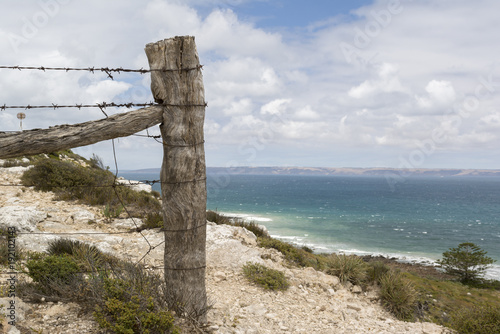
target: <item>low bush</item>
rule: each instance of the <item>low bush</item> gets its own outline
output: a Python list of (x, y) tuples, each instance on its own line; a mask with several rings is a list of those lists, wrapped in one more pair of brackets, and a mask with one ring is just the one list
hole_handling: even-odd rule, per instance
[(353, 284), (359, 284), (365, 279), (367, 270), (367, 266), (365, 262), (360, 257), (353, 255), (347, 255), (343, 254), (339, 255), (335, 254), (331, 254), (327, 259), (326, 266), (326, 273), (333, 275), (338, 277), (342, 283), (350, 282)]
[(118, 218), (123, 211), (124, 209), (123, 205), (119, 204), (117, 205), (112, 205), (106, 204), (103, 210), (103, 214), (106, 218), (110, 219), (114, 218)]
[(287, 243), (277, 239), (265, 237), (259, 237), (258, 240), (258, 246), (265, 248), (272, 248), (277, 250), (284, 255), (286, 260), (290, 262), (291, 264), (296, 265), (303, 267), (309, 266), (319, 270), (322, 266), (322, 264), (318, 258), (314, 255), (289, 243)]
[(368, 263), (368, 266), (366, 274), (366, 279), (368, 283), (379, 283), (381, 278), (390, 271), (390, 268), (384, 263), (380, 261), (374, 261), (376, 262), (372, 262)]
[(456, 330), (460, 334), (483, 334), (500, 333), (500, 309), (489, 306), (477, 306), (475, 307), (462, 309), (451, 316), (451, 327)]
[(380, 296), (382, 303), (387, 310), (401, 320), (413, 320), (416, 306), (417, 294), (411, 282), (404, 277), (402, 273), (394, 271), (389, 271), (379, 279), (380, 286)]
[(54, 191), (57, 200), (75, 200), (88, 205), (104, 205), (103, 214), (109, 218), (114, 218), (119, 216), (125, 206), (128, 213), (134, 217), (141, 218), (145, 217), (149, 214), (158, 214), (161, 210), (161, 205), (157, 197), (157, 193), (151, 194), (144, 191), (135, 191), (123, 185), (115, 185), (115, 177), (110, 171), (99, 168), (103, 163), (93, 162), (90, 167), (84, 167), (73, 162), (60, 160), (55, 158), (40, 158), (34, 163), (34, 167), (24, 173), (21, 180), (24, 186), (33, 186), (37, 191)]
[(50, 255), (70, 255), (78, 264), (82, 270), (90, 271), (96, 269), (103, 268), (106, 263), (113, 263), (119, 260), (115, 257), (103, 253), (96, 247), (80, 241), (79, 240), (63, 239), (59, 239), (49, 242), (47, 253)]
[(266, 289), (271, 290), (285, 290), (289, 288), (289, 284), (283, 272), (266, 267), (260, 264), (247, 263), (247, 264), (243, 266), (243, 272), (246, 278), (252, 282)]
[(120, 260), (109, 255), (102, 253), (98, 248), (79, 241), (64, 239), (60, 239), (51, 243), (48, 249), (49, 254), (33, 253), (26, 265), (28, 276), (34, 280), (30, 283), (23, 281), (18, 284), (19, 295), (25, 300), (40, 300), (42, 297), (49, 301), (71, 301), (79, 303), (85, 311), (93, 312), (95, 319), (103, 329), (116, 333), (134, 334), (139, 333), (179, 333), (174, 324), (174, 318), (169, 310), (173, 309), (182, 314), (182, 308), (169, 298), (163, 278), (157, 273), (147, 271), (143, 266)]
[(312, 253), (314, 253), (313, 249), (307, 246), (303, 246), (300, 248), (308, 253), (314, 254)]
[(209, 210), (207, 212), (207, 220), (214, 223), (218, 225), (224, 224), (229, 225), (231, 225), (231, 219), (228, 217), (222, 215), (215, 211)]
[(264, 237), (268, 236), (267, 232), (254, 222), (248, 222), (241, 220), (235, 220), (235, 221), (231, 223), (231, 225), (241, 227), (243, 227), (252, 232), (258, 237)]
[(258, 237), (267, 237), (268, 235), (265, 229), (261, 228), (258, 224), (252, 221), (248, 222), (242, 219), (232, 217), (228, 217), (220, 214), (214, 211), (209, 210), (207, 213), (207, 220), (214, 223), (220, 225), (222, 224), (234, 226), (243, 227), (252, 232)]
[(163, 214), (160, 212), (153, 211), (155, 212), (148, 212), (145, 217), (143, 221), (143, 225), (139, 228), (139, 230), (148, 229), (159, 228), (163, 228), (164, 226), (163, 218)]
[(100, 327), (118, 334), (151, 333), (179, 333), (174, 324), (174, 319), (171, 313), (166, 309), (162, 309), (158, 304), (156, 299), (149, 294), (154, 292), (157, 286), (138, 286), (129, 280), (118, 278), (104, 278), (103, 283), (102, 299), (99, 300), (94, 312), (94, 316)]
[(10, 259), (12, 261), (10, 262), (15, 262), (19, 259), (19, 255), (20, 251), (17, 247), (9, 249), (9, 232), (8, 228), (4, 227), (0, 227), (0, 265), (8, 266), (9, 262), (9, 256), (13, 256), (11, 255), (13, 254), (8, 251), (12, 252), (14, 249), (14, 257)]
[(27, 272), (28, 276), (32, 278), (34, 282), (38, 283), (42, 286), (50, 291), (53, 283), (60, 284), (68, 284), (72, 281), (75, 280), (80, 270), (78, 264), (71, 256), (65, 255), (50, 255), (42, 258), (29, 260), (26, 264)]

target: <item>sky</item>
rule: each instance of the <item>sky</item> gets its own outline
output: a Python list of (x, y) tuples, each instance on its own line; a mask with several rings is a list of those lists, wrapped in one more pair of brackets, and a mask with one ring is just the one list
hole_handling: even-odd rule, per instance
[[(194, 35), (203, 70), (207, 106), (205, 118), (205, 148), (207, 167), (260, 166), (437, 168), (500, 169), (500, 2), (496, 0), (355, 0), (351, 1), (329, 0), (106, 0), (0, 0), (0, 65), (149, 68), (144, 48), (149, 43), (179, 35)], [(152, 102), (149, 74), (116, 74), (113, 81), (103, 73), (0, 70), (0, 105), (90, 104), (104, 102)], [(132, 136), (114, 140), (119, 169), (126, 170), (160, 167), (163, 157), (161, 144), (150, 138)], [(104, 118), (99, 109), (32, 109), (25, 112), (22, 129), (45, 128), (61, 124), (71, 124)], [(113, 150), (111, 140), (73, 150), (87, 158), (95, 154), (114, 169)], [(18, 109), (0, 110), (0, 131), (19, 131)], [(108, 114), (127, 112), (125, 108), (109, 108)], [(148, 134), (160, 134), (156, 125), (148, 130)]]

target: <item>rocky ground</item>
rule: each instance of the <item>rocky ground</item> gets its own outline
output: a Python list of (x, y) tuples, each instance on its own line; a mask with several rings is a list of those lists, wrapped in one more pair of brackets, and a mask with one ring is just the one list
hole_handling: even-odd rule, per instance
[[(410, 323), (398, 321), (381, 307), (375, 291), (363, 291), (358, 287), (340, 285), (338, 278), (310, 269), (289, 268), (278, 251), (257, 247), (255, 235), (243, 228), (211, 224), (207, 228), (207, 291), (209, 300), (213, 306), (208, 315), (209, 325), (202, 331), (214, 333), (425, 333), (446, 333), (446, 329), (430, 323)], [(124, 233), (142, 222), (129, 219), (115, 219), (111, 221), (103, 216), (102, 209), (73, 203), (54, 201), (52, 193), (40, 193), (28, 188), (17, 186), (22, 168), (0, 168), (0, 226), (15, 225), (21, 233), (16, 237), (17, 246), (30, 250), (43, 251), (50, 240), (59, 237), (68, 237), (92, 243), (104, 251), (136, 261), (150, 251), (144, 261), (150, 266), (161, 266), (163, 261), (162, 234), (157, 230), (143, 231), (143, 235), (136, 233)], [(3, 329), (7, 333), (100, 333), (99, 328), (90, 315), (82, 313), (80, 307), (73, 303), (29, 303), (16, 299), (17, 326), (13, 328), (4, 323)], [(243, 277), (241, 267), (248, 262), (260, 263), (272, 268), (283, 271), (292, 285), (286, 292), (269, 292), (251, 284)], [(5, 287), (8, 275), (5, 267), (0, 281)], [(11, 298), (1, 298), (0, 303), (7, 306)], [(102, 232), (103, 234), (77, 234), (83, 232)], [(35, 234), (48, 232), (64, 234), (54, 235)], [(156, 248), (151, 250), (147, 242)], [(193, 328), (184, 332), (194, 332)]]

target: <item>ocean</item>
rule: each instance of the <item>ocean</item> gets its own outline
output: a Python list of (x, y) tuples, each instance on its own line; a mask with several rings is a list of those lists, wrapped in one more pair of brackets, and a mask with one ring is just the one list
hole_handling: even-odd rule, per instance
[[(207, 180), (207, 209), (231, 216), (237, 216), (266, 226), (272, 236), (300, 245), (308, 246), (318, 252), (339, 252), (362, 255), (379, 255), (398, 258), (403, 261), (432, 264), (441, 257), (443, 252), (463, 242), (473, 242), (486, 251), (487, 255), (498, 261), (487, 273), (488, 278), (500, 279), (500, 177), (456, 177), (418, 176), (406, 177), (392, 187), (383, 176), (334, 176), (209, 174)], [(135, 174), (121, 173), (124, 178), (138, 180), (159, 179), (157, 174)], [(160, 185), (155, 185), (157, 191)]]

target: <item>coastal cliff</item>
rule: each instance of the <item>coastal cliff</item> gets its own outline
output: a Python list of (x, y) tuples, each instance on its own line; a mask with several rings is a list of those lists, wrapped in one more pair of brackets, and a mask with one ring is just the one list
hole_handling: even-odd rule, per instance
[[(309, 268), (294, 268), (289, 266), (278, 251), (258, 247), (255, 235), (244, 228), (210, 223), (207, 227), (207, 273), (206, 278), (208, 299), (213, 306), (208, 315), (209, 325), (203, 331), (214, 333), (426, 333), (445, 333), (446, 329), (430, 323), (410, 323), (397, 320), (381, 306), (375, 291), (363, 291), (357, 286), (342, 286), (337, 278)], [(19, 234), (16, 239), (16, 245), (24, 250), (45, 251), (49, 241), (59, 237), (53, 234), (35, 234), (40, 233), (73, 233), (63, 236), (93, 244), (103, 251), (125, 259), (136, 261), (148, 253), (144, 260), (147, 267), (163, 266), (163, 233), (158, 229), (142, 230), (143, 237), (138, 233), (108, 234), (132, 231), (140, 222), (125, 218), (107, 219), (100, 208), (62, 201), (54, 201), (54, 195), (49, 192), (37, 192), (30, 188), (18, 186), (24, 168), (0, 168), (0, 226), (16, 226), (18, 232), (30, 232), (30, 234)], [(76, 303), (31, 303), (17, 300), (18, 310), (16, 327), (3, 326), (7, 333), (99, 333), (99, 327), (90, 314), (83, 314)], [(247, 262), (258, 263), (284, 272), (291, 285), (288, 290), (281, 292), (267, 291), (250, 283), (243, 275), (242, 268)], [(1, 284), (6, 284), (8, 268), (2, 268)], [(151, 245), (159, 245), (150, 251), (146, 238)], [(2, 304), (6, 305), (8, 298), (2, 298)], [(82, 232), (103, 234), (73, 234)]]

